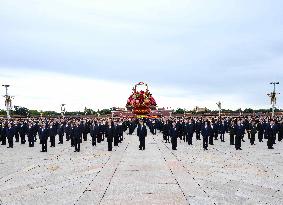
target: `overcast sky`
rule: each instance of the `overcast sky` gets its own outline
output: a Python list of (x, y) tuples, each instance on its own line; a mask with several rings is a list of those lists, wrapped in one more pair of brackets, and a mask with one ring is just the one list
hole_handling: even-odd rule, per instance
[[(95, 109), (114, 106), (124, 106), (134, 84), (141, 81), (148, 82), (159, 107), (180, 107), (191, 109), (196, 106), (206, 107), (217, 110), (216, 102), (221, 100), (224, 108), (237, 109), (241, 107), (268, 108), (270, 104), (266, 94), (272, 89), (269, 81), (282, 81), (277, 90), (282, 92), (283, 76), (283, 0), (141, 0), (0, 0), (0, 83), (11, 84), (10, 94), (15, 95), (14, 105), (25, 106), (32, 109), (51, 110), (59, 110), (61, 103), (67, 103), (67, 110), (81, 110), (86, 106)], [(279, 97), (278, 106), (283, 108), (283, 101)], [(4, 101), (1, 102), (0, 108), (4, 108)], [(4, 94), (3, 87), (0, 94)]]

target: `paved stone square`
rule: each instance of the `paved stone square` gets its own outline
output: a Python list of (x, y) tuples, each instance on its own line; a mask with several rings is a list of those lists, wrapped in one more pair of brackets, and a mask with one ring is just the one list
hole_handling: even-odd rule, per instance
[(161, 134), (147, 136), (146, 142), (146, 151), (138, 151), (138, 139), (136, 135), (125, 135), (125, 140), (119, 147), (115, 147), (113, 152), (108, 152), (106, 141), (92, 148), (90, 140), (81, 144), (81, 152), (76, 154), (68, 141), (53, 148), (48, 148), (48, 153), (40, 153), (41, 147), (37, 142), (33, 149), (15, 142), (14, 149), (8, 149), (4, 146), (0, 146), (0, 205), (21, 204), (31, 205), (36, 204), (69, 204), (81, 205), (85, 204), (118, 205), (136, 204), (153, 205), (218, 204), (272, 204), (276, 205), (283, 204), (283, 143), (277, 143), (274, 150), (267, 150), (266, 142), (262, 143), (256, 142), (256, 146), (251, 146), (247, 141), (242, 144), (242, 151), (236, 151), (234, 147), (229, 145), (228, 139), (225, 143), (216, 140), (214, 146), (209, 146), (207, 151), (202, 150), (202, 141), (194, 141), (194, 146), (189, 146), (185, 143), (178, 141), (178, 151), (171, 151), (171, 144), (163, 143)]

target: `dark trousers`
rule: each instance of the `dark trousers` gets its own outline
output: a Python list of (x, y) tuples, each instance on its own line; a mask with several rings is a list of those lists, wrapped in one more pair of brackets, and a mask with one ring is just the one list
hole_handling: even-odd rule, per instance
[(34, 141), (29, 141), (29, 147), (34, 147)]
[(84, 141), (87, 141), (87, 133), (83, 133), (83, 137)]
[(80, 139), (75, 139), (75, 150), (76, 152), (80, 152)]
[(47, 140), (41, 140), (42, 148), (42, 152), (47, 152)]
[(50, 136), (51, 147), (55, 147), (55, 136)]
[(119, 137), (117, 136), (115, 136), (114, 139), (114, 146), (118, 146), (119, 141)]
[(102, 134), (100, 132), (97, 136), (97, 143), (101, 143), (102, 139)]
[(164, 135), (165, 141), (165, 143), (168, 143), (169, 141), (169, 136), (168, 135)]
[(25, 139), (25, 134), (21, 134), (20, 136), (21, 140), (21, 144), (25, 144), (26, 140)]
[(261, 132), (259, 132), (258, 135), (259, 142), (263, 142), (263, 133)]
[(176, 150), (177, 148), (177, 138), (171, 138), (172, 150)]
[(108, 141), (108, 151), (112, 151), (112, 141)]
[(268, 138), (267, 143), (267, 145), (269, 149), (272, 148), (273, 148), (273, 143), (274, 145), (273, 141), (273, 137), (271, 134)]
[(203, 137), (203, 148), (206, 150), (208, 146), (208, 137)]
[(6, 137), (3, 137), (2, 140), (2, 145), (6, 145)]
[(283, 132), (279, 132), (278, 135), (278, 141), (282, 141), (283, 137)]
[(236, 135), (235, 142), (235, 146), (236, 150), (240, 149), (241, 147), (241, 145), (242, 135)]
[(92, 137), (92, 146), (96, 146), (96, 137)]
[(143, 138), (141, 139), (140, 140), (140, 148), (141, 150), (145, 150), (145, 139)]
[(70, 134), (68, 133), (66, 133), (66, 141), (69, 141), (70, 139)]
[(200, 132), (196, 132), (196, 138), (197, 140), (201, 140), (200, 136)]
[(189, 134), (185, 137), (187, 138), (188, 145), (192, 145), (192, 142), (193, 134)]
[(215, 132), (214, 135), (215, 140), (218, 140), (218, 132)]
[(62, 144), (63, 144), (63, 136), (65, 135), (61, 134), (59, 136), (59, 143)]
[(74, 138), (71, 137), (71, 147), (74, 147), (75, 145)]
[(13, 148), (13, 137), (11, 140), (9, 137), (8, 141), (9, 147), (12, 148)]
[(221, 143), (222, 142), (226, 141), (224, 139), (224, 134), (220, 134)]
[(19, 133), (16, 133), (15, 136), (15, 142), (19, 142)]
[(213, 145), (213, 137), (215, 136), (211, 135), (209, 137), (209, 144), (212, 145)]
[(255, 139), (255, 134), (251, 134), (250, 139), (250, 144), (253, 145), (254, 145)]
[(230, 134), (230, 145), (234, 145), (234, 135), (232, 134)]

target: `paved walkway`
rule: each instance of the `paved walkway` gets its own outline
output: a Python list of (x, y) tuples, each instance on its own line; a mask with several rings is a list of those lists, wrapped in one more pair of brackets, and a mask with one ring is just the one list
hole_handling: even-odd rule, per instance
[(162, 140), (162, 135), (149, 135), (146, 140), (146, 151), (138, 151), (138, 140), (136, 136), (125, 136), (125, 140), (119, 147), (115, 147), (113, 152), (108, 152), (106, 141), (93, 148), (90, 141), (82, 144), (80, 153), (74, 153), (68, 142), (48, 149), (48, 153), (41, 153), (39, 143), (33, 148), (16, 143), (14, 149), (8, 149), (4, 146), (0, 146), (0, 204), (25, 204), (29, 205), (36, 204), (73, 204), (77, 205), (84, 204), (114, 205), (141, 204), (147, 205), (154, 204), (170, 205), (199, 204), (203, 205), (208, 204), (283, 204), (283, 143), (275, 144), (275, 150), (268, 150), (265, 143), (259, 143), (255, 146), (251, 146), (246, 142), (242, 144), (243, 151), (237, 151), (226, 142), (215, 141), (215, 145), (209, 147), (207, 152), (202, 150), (202, 141), (194, 141), (193, 147), (179, 141), (177, 152), (171, 150), (171, 144), (165, 144)]

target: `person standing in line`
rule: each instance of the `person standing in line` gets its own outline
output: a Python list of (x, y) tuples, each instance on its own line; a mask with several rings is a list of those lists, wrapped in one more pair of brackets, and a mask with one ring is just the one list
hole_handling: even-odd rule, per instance
[(106, 134), (108, 146), (108, 151), (112, 151), (113, 142), (115, 135), (115, 130), (114, 123), (110, 120), (109, 119), (108, 126), (106, 128)]
[(80, 147), (82, 134), (82, 130), (80, 126), (80, 123), (78, 122), (76, 122), (76, 124), (73, 129), (74, 144), (75, 150), (74, 152), (80, 152)]
[(252, 121), (250, 127), (250, 144), (252, 145), (256, 145), (254, 144), (255, 140), (255, 136), (257, 132), (257, 127), (254, 121)]
[(145, 150), (145, 139), (147, 135), (147, 130), (146, 126), (145, 126), (143, 121), (141, 119), (140, 124), (140, 125), (138, 133), (139, 133), (138, 135), (140, 143), (140, 150)]
[(243, 125), (242, 124), (240, 120), (239, 119), (236, 127), (235, 130), (236, 131), (235, 134), (235, 146), (236, 150), (242, 150), (241, 147), (242, 136), (244, 131)]
[(211, 129), (210, 127), (209, 129), (209, 125), (207, 121), (205, 121), (205, 123), (201, 131), (201, 132), (203, 139), (203, 149), (205, 150), (209, 150), (207, 149), (208, 145), (208, 139), (211, 134), (210, 135)]
[(176, 123), (174, 122), (173, 121), (172, 126), (170, 129), (169, 134), (171, 138), (172, 150), (177, 150), (177, 144), (178, 134), (178, 130), (176, 126)]
[(28, 140), (29, 144), (29, 147), (34, 147), (35, 138), (34, 137), (34, 129), (33, 124), (31, 121), (29, 124), (28, 122), (27, 135)]
[(232, 121), (230, 126), (229, 129), (230, 134), (229, 132), (230, 136), (230, 145), (235, 145), (234, 140), (235, 142), (235, 134), (236, 130), (235, 132), (236, 126), (236, 122)]
[(42, 145), (42, 151), (40, 152), (47, 152), (47, 143), (49, 134), (47, 133), (49, 133), (48, 129), (46, 125), (42, 123), (40, 127), (39, 134), (40, 141)]
[(9, 146), (6, 148), (13, 148), (13, 143), (14, 133), (14, 129), (11, 124), (12, 123), (9, 123), (7, 128), (6, 129), (6, 134), (8, 141)]

